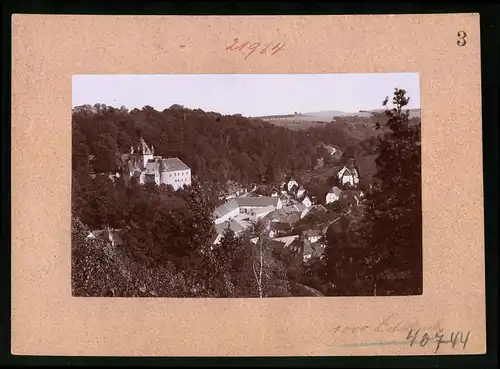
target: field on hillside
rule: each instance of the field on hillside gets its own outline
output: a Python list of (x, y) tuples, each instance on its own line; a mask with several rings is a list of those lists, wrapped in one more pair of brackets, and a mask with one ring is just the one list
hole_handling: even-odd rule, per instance
[[(373, 126), (377, 121), (382, 124), (386, 119), (383, 108), (377, 110), (356, 112), (354, 113), (348, 113), (340, 111), (329, 111), (300, 114), (276, 115), (257, 117), (258, 118), (278, 126), (284, 127), (295, 130), (305, 130), (312, 127), (323, 127), (329, 124), (346, 123), (350, 125), (366, 125)], [(410, 118), (420, 118), (420, 109), (410, 109)]]
[(326, 126), (324, 125), (330, 124), (325, 122), (307, 121), (300, 121), (288, 120), (282, 119), (284, 120), (280, 120), (270, 121), (268, 122), (274, 125), (287, 128), (293, 130), (306, 130), (312, 127), (316, 127), (321, 128)]

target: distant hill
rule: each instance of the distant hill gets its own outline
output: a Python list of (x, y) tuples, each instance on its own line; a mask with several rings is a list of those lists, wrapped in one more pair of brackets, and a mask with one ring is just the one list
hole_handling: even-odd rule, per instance
[[(352, 117), (369, 118), (375, 114), (384, 112), (384, 109), (373, 109), (375, 110), (370, 110), (355, 112), (347, 112), (335, 110), (327, 111), (320, 111), (294, 114), (280, 115), (272, 115), (257, 117), (258, 118), (271, 123), (281, 125), (286, 125), (286, 123), (299, 123), (303, 122), (316, 123), (324, 123), (331, 122), (338, 117)], [(420, 117), (420, 109), (410, 109), (410, 118)]]

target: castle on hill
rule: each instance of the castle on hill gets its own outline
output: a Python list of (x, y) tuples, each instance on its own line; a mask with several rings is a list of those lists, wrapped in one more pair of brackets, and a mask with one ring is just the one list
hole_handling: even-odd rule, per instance
[(128, 157), (124, 166), (123, 173), (125, 179), (135, 178), (141, 185), (148, 183), (171, 185), (176, 190), (185, 186), (191, 186), (191, 169), (182, 161), (178, 158), (164, 158), (154, 155), (154, 148), (151, 144), (151, 148), (147, 145), (142, 136), (136, 146), (132, 145)]

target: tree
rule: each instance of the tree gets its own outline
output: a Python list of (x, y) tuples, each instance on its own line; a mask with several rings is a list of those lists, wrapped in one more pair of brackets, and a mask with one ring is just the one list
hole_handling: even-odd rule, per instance
[(72, 140), (73, 144), (72, 151), (72, 168), (73, 172), (79, 171), (85, 173), (89, 172), (89, 155), (90, 153), (89, 148), (86, 142), (86, 138), (77, 126), (73, 128), (72, 133)]
[(409, 100), (404, 89), (395, 89), (392, 109), (387, 108), (388, 98), (383, 103), (386, 108), (387, 121), (384, 127), (379, 125), (384, 132), (379, 143), (379, 154), (376, 160), (377, 168), (374, 185), (367, 195), (368, 210), (366, 220), (366, 227), (364, 231), (371, 239), (372, 246), (369, 261), (372, 277), (372, 286), (373, 294), (387, 294), (391, 288), (385, 279), (385, 289), (379, 289), (378, 281), (384, 280), (383, 276), (389, 274), (393, 275), (405, 272), (409, 275), (404, 283), (407, 288), (401, 292), (411, 294), (422, 294), (422, 234), (421, 177), (420, 124), (411, 124), (409, 120), (409, 111), (403, 111)]
[(291, 296), (291, 287), (287, 275), (287, 269), (283, 262), (274, 258), (268, 247), (269, 239), (264, 233), (259, 233), (257, 242), (242, 245), (236, 258), (234, 266), (237, 292), (238, 296), (243, 297), (274, 297)]
[(215, 235), (215, 231), (212, 219), (212, 214), (208, 205), (208, 200), (204, 193), (202, 186), (196, 178), (193, 178), (191, 191), (187, 201), (187, 207), (191, 213), (189, 232), (190, 236), (190, 241), (189, 248), (193, 251), (207, 251), (211, 241)]
[(266, 182), (269, 184), (275, 183), (276, 179), (276, 169), (273, 162), (269, 163), (271, 164), (268, 164), (265, 176)]
[(119, 195), (113, 181), (106, 175), (97, 175), (92, 184), (91, 201), (96, 213), (96, 224), (99, 228), (106, 227), (115, 227), (121, 217), (121, 212), (119, 200)]
[[(421, 294), (422, 279), (421, 196), (420, 151), (420, 123), (408, 121), (408, 112), (403, 111), (409, 100), (404, 90), (396, 89), (393, 98), (393, 109), (386, 108), (387, 119), (383, 125), (377, 124), (383, 133), (378, 141), (376, 164), (377, 170), (372, 188), (366, 191), (366, 196), (354, 210), (348, 211), (339, 221), (332, 224), (327, 230), (325, 256), (327, 280), (335, 286), (327, 293), (338, 295), (370, 295)], [(382, 103), (387, 106), (388, 98)]]
[(252, 269), (255, 280), (257, 287), (258, 295), (261, 299), (264, 295), (264, 283), (265, 275), (263, 275), (264, 267), (264, 237), (261, 236), (257, 243), (257, 254), (252, 263)]
[(228, 224), (227, 228), (224, 232), (219, 244), (214, 246), (210, 259), (212, 263), (211, 273), (207, 276), (211, 279), (210, 286), (214, 294), (220, 297), (230, 297), (235, 295), (235, 288), (234, 283), (231, 278), (231, 274), (233, 266), (233, 262), (237, 251), (242, 245), (241, 239), (238, 238)]
[(71, 275), (72, 283), (71, 287), (73, 296), (122, 296), (126, 294), (131, 282), (131, 277), (129, 273), (116, 255), (116, 251), (109, 241), (100, 238), (92, 239), (87, 238), (89, 231), (87, 227), (77, 218), (72, 218), (72, 256)]

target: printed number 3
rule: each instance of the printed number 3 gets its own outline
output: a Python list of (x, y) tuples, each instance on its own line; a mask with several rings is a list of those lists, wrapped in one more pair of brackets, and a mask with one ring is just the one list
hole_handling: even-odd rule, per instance
[(457, 45), (460, 46), (465, 46), (467, 42), (466, 39), (467, 35), (465, 31), (459, 31), (457, 34), (458, 39), (457, 41)]

